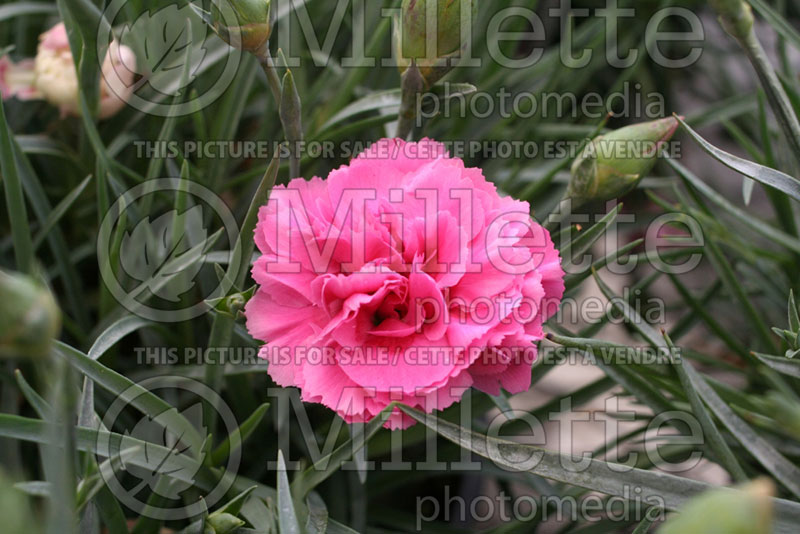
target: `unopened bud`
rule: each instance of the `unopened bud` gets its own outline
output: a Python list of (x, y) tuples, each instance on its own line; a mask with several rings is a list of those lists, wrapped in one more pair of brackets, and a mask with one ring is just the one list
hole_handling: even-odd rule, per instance
[(268, 42), (271, 35), (272, 27), (270, 16), (271, 0), (214, 0), (211, 7), (211, 24), (213, 29), (226, 43), (235, 48), (249, 52), (256, 52)]
[(215, 513), (210, 515), (206, 519), (205, 530), (204, 534), (230, 534), (244, 525), (246, 522), (233, 515), (226, 513)]
[(679, 514), (665, 523), (659, 531), (663, 534), (679, 534), (717, 532), (729, 534), (770, 534), (772, 530), (772, 506), (771, 497), (775, 490), (773, 485), (768, 479), (757, 479), (741, 487), (737, 490), (723, 489), (711, 491), (702, 495), (688, 503)]
[(287, 141), (293, 144), (303, 140), (302, 122), (302, 105), (298, 90), (291, 70), (287, 69), (283, 79), (282, 88), (282, 93), (279, 114), (284, 128)]
[(711, 5), (718, 12), (720, 22), (725, 30), (732, 36), (738, 39), (744, 39), (751, 33), (754, 23), (754, 19), (750, 5), (743, 0), (710, 0)]
[(60, 311), (50, 291), (36, 280), (25, 275), (0, 271), (0, 357), (28, 357), (37, 358), (44, 357), (49, 353), (52, 340), (57, 337), (60, 329)]
[(396, 37), (402, 73), (411, 65), (412, 59), (419, 68), (427, 87), (432, 86), (452, 69), (460, 58), (465, 47), (469, 44), (462, 32), (470, 25), (478, 0), (404, 0), (401, 9), (401, 18)]
[[(63, 115), (79, 116), (81, 112), (79, 97), (79, 83), (64, 23), (60, 23), (40, 36), (40, 42), (35, 59), (14, 63), (4, 56), (0, 60), (0, 90), (4, 99), (16, 97), (22, 100), (34, 100), (43, 99), (58, 107)], [(124, 108), (133, 92), (136, 67), (136, 57), (133, 50), (112, 40), (102, 65), (100, 83), (100, 107), (98, 117), (102, 119), (110, 118)]]
[(679, 124), (676, 118), (668, 118), (629, 126), (598, 137), (591, 141), (573, 164), (571, 170), (572, 176), (567, 193), (567, 197), (578, 203), (593, 201), (601, 202), (618, 198), (633, 190), (644, 176), (653, 168), (663, 147), (673, 136)]

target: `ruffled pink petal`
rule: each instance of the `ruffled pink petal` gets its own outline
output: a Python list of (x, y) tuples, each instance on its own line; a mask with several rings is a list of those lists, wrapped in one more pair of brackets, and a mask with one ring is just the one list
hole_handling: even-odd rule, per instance
[(58, 51), (63, 50), (69, 50), (70, 46), (67, 32), (64, 22), (57, 24), (49, 30), (40, 36), (40, 46), (50, 50)]

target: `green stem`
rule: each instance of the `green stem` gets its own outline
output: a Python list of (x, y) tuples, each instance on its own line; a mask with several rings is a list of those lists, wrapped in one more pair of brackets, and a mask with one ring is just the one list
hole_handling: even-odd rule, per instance
[(402, 99), (398, 118), (397, 137), (406, 140), (409, 138), (414, 127), (418, 109), (418, 96), (424, 88), (424, 81), (416, 64), (412, 61), (411, 65), (403, 74), (401, 78)]
[(275, 69), (275, 65), (269, 50), (269, 43), (267, 42), (256, 54), (260, 64), (266, 75), (268, 83), (274, 99), (279, 108), (280, 105), (282, 91), (280, 79)]
[(280, 116), (286, 138), (289, 144), (290, 152), (290, 178), (295, 178), (300, 176), (300, 145), (303, 139), (302, 115), (301, 108), (301, 102), (291, 70), (287, 69), (282, 86), (283, 90), (280, 105)]
[[(235, 324), (234, 318), (224, 314), (218, 313), (214, 316), (208, 342), (209, 354), (216, 350), (230, 345)], [(221, 388), (224, 375), (224, 363), (217, 361), (207, 361), (205, 365), (204, 383), (218, 393)], [(206, 429), (209, 434), (215, 434), (215, 428), (217, 416), (217, 410), (215, 406), (211, 405), (209, 401), (204, 401), (203, 406), (203, 422)]]

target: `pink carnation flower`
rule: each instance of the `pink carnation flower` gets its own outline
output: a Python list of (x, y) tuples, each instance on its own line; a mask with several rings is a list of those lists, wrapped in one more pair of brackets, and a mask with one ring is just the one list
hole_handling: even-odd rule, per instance
[[(0, 94), (4, 100), (15, 97), (21, 100), (46, 100), (60, 109), (63, 116), (69, 115), (80, 116), (78, 80), (75, 65), (71, 52), (66, 28), (63, 23), (59, 23), (40, 36), (40, 42), (35, 59), (24, 60), (16, 64), (6, 56), (0, 57)], [(133, 91), (136, 63), (136, 57), (132, 49), (112, 41), (101, 66), (99, 119), (110, 118), (124, 108)]]
[[(269, 373), (279, 385), (300, 387), (302, 400), (329, 406), (348, 422), (367, 422), (394, 401), (429, 412), (451, 406), (471, 386), (495, 395), (503, 388), (513, 394), (530, 388), (531, 366), (536, 356), (536, 342), (543, 338), (542, 323), (557, 311), (564, 289), (560, 258), (547, 231), (531, 219), (529, 204), (499, 195), (479, 169), (465, 167), (462, 160), (448, 156), (443, 145), (429, 140), (415, 143), (383, 139), (349, 164), (330, 173), (327, 179), (297, 180), (276, 188), (268, 205), (261, 208), (254, 239), (262, 254), (252, 271), (259, 288), (246, 307), (247, 327), (254, 337), (266, 342), (259, 355), (269, 361)], [(414, 421), (395, 408), (386, 426), (393, 428), (409, 427)]]

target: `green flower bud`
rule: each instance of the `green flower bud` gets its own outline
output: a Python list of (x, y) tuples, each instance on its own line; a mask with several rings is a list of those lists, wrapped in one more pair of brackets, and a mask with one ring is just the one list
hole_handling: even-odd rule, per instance
[(21, 274), (12, 274), (0, 271), (0, 357), (44, 357), (48, 355), (52, 341), (60, 332), (60, 311), (50, 291), (32, 278)]
[(208, 534), (230, 534), (245, 524), (245, 521), (233, 515), (226, 513), (215, 513), (210, 515), (206, 518), (205, 531)]
[(211, 25), (215, 32), (227, 43), (233, 47), (248, 52), (256, 52), (267, 43), (271, 35), (272, 28), (270, 16), (271, 0), (213, 0), (211, 8)]
[(772, 505), (770, 497), (774, 492), (773, 484), (769, 480), (759, 479), (742, 486), (739, 491), (722, 489), (706, 493), (689, 502), (680, 513), (666, 522), (659, 531), (662, 534), (679, 534), (716, 532), (730, 534), (768, 534), (772, 532)]
[[(432, 86), (454, 67), (468, 43), (464, 42), (466, 36), (462, 36), (462, 27), (470, 20), (477, 6), (477, 0), (403, 0), (401, 10), (401, 21), (395, 36), (400, 59), (400, 72), (405, 72), (413, 60), (419, 68), (427, 87)], [(428, 11), (435, 15), (436, 20), (431, 22), (430, 33)]]
[(589, 143), (583, 152), (574, 162), (571, 169), (572, 176), (566, 196), (578, 204), (592, 201), (605, 201), (621, 197), (635, 188), (643, 177), (653, 168), (665, 143), (671, 139), (680, 123), (673, 117), (655, 121), (633, 125), (597, 137)]
[(725, 30), (732, 36), (738, 39), (744, 39), (751, 33), (754, 23), (754, 19), (750, 5), (743, 0), (710, 0), (712, 7), (718, 12), (720, 22)]

